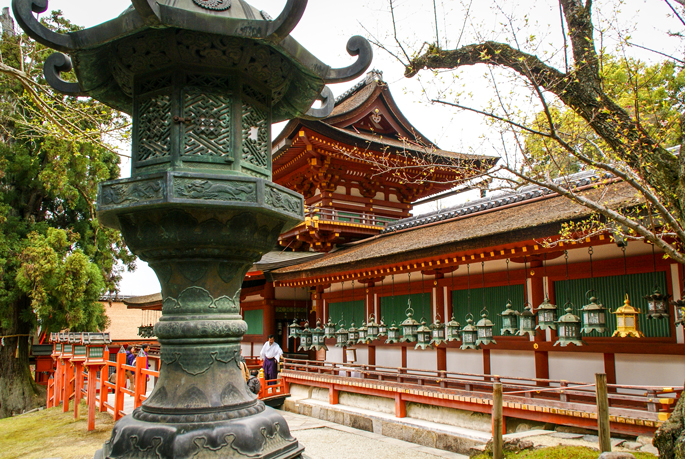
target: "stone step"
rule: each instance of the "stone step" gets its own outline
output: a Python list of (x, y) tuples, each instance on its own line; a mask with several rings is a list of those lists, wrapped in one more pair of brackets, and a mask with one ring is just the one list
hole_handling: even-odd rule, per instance
[(338, 404), (334, 405), (316, 399), (287, 399), (283, 408), (288, 411), (370, 432), (432, 448), (468, 455), (471, 448), (484, 445), (491, 438), (491, 434), (482, 431), (447, 425), (418, 419), (406, 418), (397, 418), (392, 415), (356, 407), (352, 407)]

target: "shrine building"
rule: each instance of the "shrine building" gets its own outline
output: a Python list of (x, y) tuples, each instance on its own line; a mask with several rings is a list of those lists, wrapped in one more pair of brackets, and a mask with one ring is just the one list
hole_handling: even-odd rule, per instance
[[(576, 236), (573, 240), (560, 240), (561, 224), (589, 218), (592, 212), (546, 189), (530, 185), (515, 193), (487, 196), (425, 215), (411, 216), (414, 204), (458, 188), (467, 189), (484, 185), (482, 175), (494, 166), (498, 158), (468, 155), (442, 150), (418, 131), (400, 111), (380, 73), (375, 71), (337, 99), (333, 114), (323, 120), (292, 119), (272, 143), (273, 181), (305, 195), (305, 221), (279, 236), (279, 246), (254, 265), (244, 280), (240, 304), (248, 329), (243, 342), (243, 356), (256, 356), (269, 334), (274, 334), (286, 353), (304, 359), (345, 362), (386, 367), (585, 382), (593, 382), (595, 373), (606, 373), (609, 384), (681, 385), (685, 377), (685, 345), (674, 302), (681, 299), (683, 268), (643, 241), (624, 241), (604, 232)], [(584, 171), (569, 178), (578, 193), (602, 198), (610, 207), (628, 207), (640, 204), (633, 189), (621, 181)], [(324, 346), (306, 346), (288, 330), (293, 324), (306, 335), (327, 325), (346, 331), (344, 343), (329, 334)], [(350, 339), (350, 333), (369, 332), (369, 325), (384, 324), (405, 339), (402, 322), (416, 320), (414, 339), (394, 340), (385, 335)], [(161, 309), (160, 295), (125, 300), (129, 308)], [(441, 329), (447, 335), (436, 340), (433, 331)]]

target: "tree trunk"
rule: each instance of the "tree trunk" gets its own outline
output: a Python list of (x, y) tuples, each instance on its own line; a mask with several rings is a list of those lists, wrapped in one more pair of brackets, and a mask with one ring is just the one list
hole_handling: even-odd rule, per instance
[(681, 395), (670, 418), (659, 427), (654, 435), (653, 444), (659, 451), (659, 458), (664, 459), (685, 459), (685, 433), (684, 418), (685, 398)]
[[(45, 391), (35, 383), (29, 367), (29, 336), (24, 336), (7, 338), (4, 341), (5, 345), (0, 347), (0, 418), (8, 417), (45, 404)], [(31, 333), (31, 325), (20, 319), (20, 310), (22, 298), (14, 305), (11, 326), (5, 329), (0, 328), (0, 336), (15, 335), (27, 335)], [(19, 346), (17, 354), (17, 345)]]

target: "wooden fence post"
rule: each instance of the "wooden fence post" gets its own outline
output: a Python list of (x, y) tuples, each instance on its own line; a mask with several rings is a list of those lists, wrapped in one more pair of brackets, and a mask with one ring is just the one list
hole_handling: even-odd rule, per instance
[(492, 419), (492, 426), (493, 444), (492, 442), (493, 459), (503, 459), (503, 439), (502, 435), (503, 427), (503, 410), (502, 389), (502, 385), (499, 381), (493, 384), (493, 396)]
[[(88, 408), (87, 421), (87, 430), (90, 431), (94, 430), (95, 426), (96, 399), (97, 383), (97, 367), (94, 365), (88, 365), (87, 369), (88, 373), (87, 390), (87, 404)], [(101, 386), (100, 397), (107, 393), (107, 392), (103, 386)]]
[(126, 387), (126, 370), (121, 366), (127, 363), (126, 362), (127, 354), (124, 352), (117, 352), (116, 369), (116, 382), (114, 392), (115, 397), (114, 408), (114, 420), (117, 421), (122, 417), (121, 412), (123, 410), (124, 402), (124, 393), (121, 389)]
[(609, 409), (607, 387), (607, 379), (606, 374), (597, 373), (596, 375), (596, 392), (597, 410), (599, 446), (601, 452), (611, 452), (610, 432)]

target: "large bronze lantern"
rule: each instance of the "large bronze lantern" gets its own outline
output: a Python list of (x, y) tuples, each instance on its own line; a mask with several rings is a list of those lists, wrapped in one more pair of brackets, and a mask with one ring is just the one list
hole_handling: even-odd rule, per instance
[[(132, 5), (116, 18), (92, 28), (61, 34), (46, 29), (33, 14), (47, 11), (48, 0), (12, 0), (16, 21), (34, 40), (62, 52), (51, 55), (44, 63), (45, 80), (58, 91), (75, 96), (88, 95), (133, 117), (131, 177), (103, 183), (98, 191), (97, 214), (101, 224), (120, 230), (129, 248), (156, 271), (163, 292), (162, 317), (153, 329), (161, 345), (159, 380), (143, 405), (115, 423), (111, 439), (96, 454), (96, 458), (152, 456), (159, 458), (219, 457), (287, 459), (300, 457), (304, 448), (291, 436), (284, 418), (250, 393), (242, 380), (239, 367), (240, 341), (247, 328), (240, 315), (240, 289), (246, 271), (273, 247), (279, 235), (304, 219), (303, 196), (271, 182), (271, 123), (295, 117), (321, 118), (331, 113), (335, 102), (327, 83), (349, 81), (364, 73), (372, 58), (371, 46), (361, 37), (351, 37), (346, 50), (358, 60), (348, 68), (334, 69), (317, 59), (289, 35), (305, 12), (307, 0), (289, 0), (275, 20), (242, 0), (131, 0)], [(73, 67), (78, 81), (66, 82), (59, 75)], [(310, 109), (316, 99), (322, 100), (322, 108)]]

